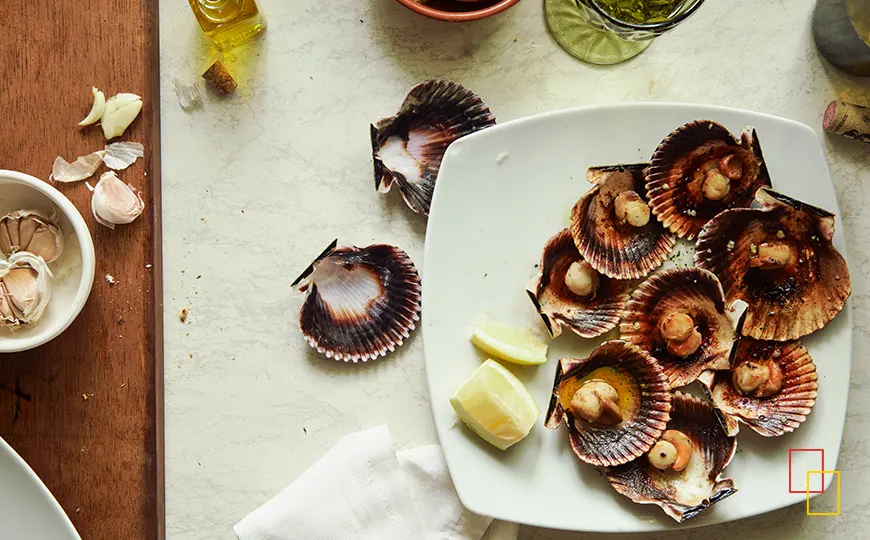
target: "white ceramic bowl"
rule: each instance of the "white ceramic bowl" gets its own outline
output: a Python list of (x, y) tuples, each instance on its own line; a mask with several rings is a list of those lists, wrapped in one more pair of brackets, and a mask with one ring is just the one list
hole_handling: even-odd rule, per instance
[(57, 337), (74, 321), (84, 306), (92, 288), (95, 270), (95, 255), (93, 242), (86, 222), (72, 203), (59, 191), (45, 182), (23, 173), (0, 169), (0, 216), (17, 209), (38, 209), (50, 213), (55, 210), (57, 222), (64, 234), (64, 250), (60, 258), (49, 265), (55, 277), (52, 283), (52, 296), (42, 317), (36, 324), (18, 329), (13, 332), (7, 328), (0, 328), (0, 353), (18, 352), (35, 348)]

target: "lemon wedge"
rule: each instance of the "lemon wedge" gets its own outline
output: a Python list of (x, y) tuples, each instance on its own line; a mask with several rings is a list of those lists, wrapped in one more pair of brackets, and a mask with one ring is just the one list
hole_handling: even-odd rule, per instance
[(548, 345), (536, 337), (529, 328), (518, 328), (497, 323), (487, 322), (475, 326), (471, 339), (472, 343), (485, 352), (497, 358), (521, 365), (538, 365), (546, 363)]
[(504, 450), (526, 437), (536, 422), (541, 410), (522, 382), (498, 362), (488, 358), (461, 386), (450, 399), (451, 404), (458, 415), (469, 428), (486, 441), (499, 449)]

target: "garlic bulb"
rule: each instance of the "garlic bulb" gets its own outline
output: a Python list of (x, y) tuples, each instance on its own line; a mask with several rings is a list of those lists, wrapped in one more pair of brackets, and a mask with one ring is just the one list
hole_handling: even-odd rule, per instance
[(0, 219), (0, 250), (7, 257), (19, 251), (26, 251), (40, 257), (45, 261), (49, 263), (57, 260), (63, 251), (64, 243), (63, 232), (52, 218), (37, 210), (17, 210), (7, 214)]
[(36, 323), (41, 317), (50, 299), (52, 290), (51, 285), (52, 274), (42, 258), (28, 252), (21, 251), (11, 255), (7, 261), (0, 261), (0, 325), (15, 328), (24, 325)]
[(93, 192), (91, 205), (94, 216), (99, 223), (112, 229), (118, 224), (132, 223), (142, 212), (145, 205), (140, 192), (136, 192), (132, 185), (124, 184), (118, 177), (114, 171), (110, 171), (103, 174), (94, 188), (91, 188)]
[(91, 109), (87, 116), (77, 124), (80, 126), (87, 126), (95, 123), (103, 116), (105, 109), (106, 101), (104, 93), (95, 87), (92, 87), (93, 98), (93, 104)]
[(135, 94), (129, 93), (120, 93), (113, 96), (106, 101), (105, 110), (102, 116), (101, 124), (106, 140), (122, 135), (127, 128), (134, 120), (138, 115), (141, 110), (143, 105), (141, 97)]

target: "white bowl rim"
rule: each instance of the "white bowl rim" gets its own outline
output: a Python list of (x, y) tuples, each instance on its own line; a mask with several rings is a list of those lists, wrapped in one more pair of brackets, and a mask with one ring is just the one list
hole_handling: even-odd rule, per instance
[(93, 284), (95, 272), (95, 253), (93, 241), (87, 224), (78, 210), (68, 198), (55, 188), (45, 182), (27, 174), (10, 170), (0, 169), (0, 178), (9, 179), (28, 186), (43, 194), (52, 201), (69, 220), (78, 239), (81, 252), (82, 266), (82, 274), (76, 294), (65, 316), (47, 332), (42, 332), (31, 336), (0, 339), (0, 353), (8, 353), (26, 351), (42, 345), (54, 339), (69, 327), (82, 310), (89, 296)]

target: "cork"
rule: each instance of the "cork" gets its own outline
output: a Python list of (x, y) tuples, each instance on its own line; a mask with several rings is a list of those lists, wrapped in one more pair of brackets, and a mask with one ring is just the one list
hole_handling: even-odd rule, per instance
[(213, 63), (203, 74), (202, 77), (221, 94), (227, 95), (233, 92), (236, 88), (237, 84), (233, 78), (219, 60)]
[(824, 114), (822, 125), (826, 132), (854, 139), (866, 143), (870, 143), (870, 108), (836, 100), (829, 104)]

